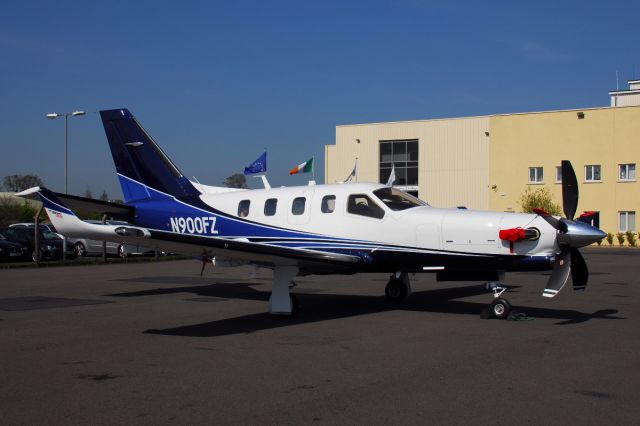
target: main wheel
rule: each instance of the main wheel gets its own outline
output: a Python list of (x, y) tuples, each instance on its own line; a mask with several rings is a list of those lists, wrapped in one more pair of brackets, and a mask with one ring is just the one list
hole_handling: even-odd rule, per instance
[(118, 256), (123, 259), (125, 259), (127, 256), (127, 254), (124, 249), (124, 245), (122, 244), (121, 243), (118, 247), (117, 252), (118, 250)]
[(388, 300), (392, 301), (397, 302), (401, 301), (405, 299), (407, 295), (407, 290), (405, 286), (401, 280), (397, 279), (391, 279), (387, 285), (385, 289), (385, 294)]
[(495, 318), (502, 319), (507, 318), (512, 308), (510, 304), (506, 299), (501, 298), (497, 298), (492, 301), (490, 305), (490, 309), (492, 314)]
[(81, 242), (77, 242), (74, 247), (77, 257), (83, 257), (87, 255), (87, 252), (85, 247), (83, 243)]

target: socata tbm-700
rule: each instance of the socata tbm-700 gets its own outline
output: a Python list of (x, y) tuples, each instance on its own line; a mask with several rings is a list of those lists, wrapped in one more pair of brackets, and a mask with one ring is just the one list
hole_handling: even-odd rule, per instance
[[(201, 257), (214, 257), (217, 265), (247, 264), (274, 270), (270, 313), (288, 315), (297, 312), (297, 301), (289, 292), (293, 277), (311, 274), (351, 274), (361, 272), (391, 273), (385, 292), (389, 299), (401, 300), (411, 292), (409, 273), (436, 273), (439, 280), (485, 280), (492, 283), (494, 298), (491, 304), (492, 315), (503, 319), (509, 313), (510, 304), (502, 295), (506, 289), (499, 283), (505, 272), (553, 270), (542, 295), (551, 298), (561, 290), (571, 273), (575, 290), (584, 290), (588, 280), (587, 266), (578, 249), (602, 239), (605, 234), (595, 227), (573, 220), (578, 200), (577, 179), (569, 161), (562, 161), (562, 181), (564, 218), (556, 218), (540, 210), (533, 214), (507, 213), (435, 208), (397, 189), (376, 183), (354, 183), (240, 190), (202, 185), (186, 178), (145, 131), (127, 109), (100, 111), (126, 204), (101, 203), (54, 193), (44, 188), (33, 188), (23, 192), (23, 196), (38, 194), (51, 221), (59, 232), (69, 237), (82, 237), (157, 246), (161, 249)], [(80, 204), (86, 209), (95, 203), (95, 209), (127, 219), (132, 225), (101, 225), (83, 222), (67, 206)]]

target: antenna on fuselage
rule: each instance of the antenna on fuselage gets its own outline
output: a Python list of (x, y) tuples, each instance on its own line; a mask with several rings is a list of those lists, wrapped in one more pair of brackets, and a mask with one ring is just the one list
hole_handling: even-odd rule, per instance
[(252, 177), (257, 178), (261, 178), (265, 189), (270, 189), (271, 187), (271, 186), (268, 181), (266, 175), (263, 174), (261, 175), (252, 176)]

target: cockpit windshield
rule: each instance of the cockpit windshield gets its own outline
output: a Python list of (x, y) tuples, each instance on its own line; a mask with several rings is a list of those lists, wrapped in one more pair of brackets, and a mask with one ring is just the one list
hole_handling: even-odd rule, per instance
[(394, 211), (398, 211), (420, 206), (426, 206), (428, 204), (417, 198), (395, 188), (387, 187), (373, 191), (373, 194), (383, 202), (389, 208)]

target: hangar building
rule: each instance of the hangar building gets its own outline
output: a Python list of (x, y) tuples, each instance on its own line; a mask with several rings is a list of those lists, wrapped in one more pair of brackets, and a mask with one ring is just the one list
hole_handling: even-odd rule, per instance
[(514, 212), (520, 210), (519, 198), (528, 186), (547, 185), (560, 205), (562, 200), (559, 168), (561, 160), (570, 159), (579, 181), (580, 197), (577, 214), (592, 213), (596, 225), (606, 232), (636, 231), (636, 212), (640, 210), (640, 186), (636, 179), (636, 166), (640, 159), (640, 80), (631, 80), (629, 90), (610, 91), (611, 107), (494, 115), (473, 117), (346, 125), (336, 126), (336, 144), (325, 146), (325, 182), (331, 183), (344, 181), (353, 169), (357, 158), (358, 165), (357, 180), (386, 183), (393, 167), (396, 175), (395, 186), (416, 195), (437, 207), (457, 207)]

